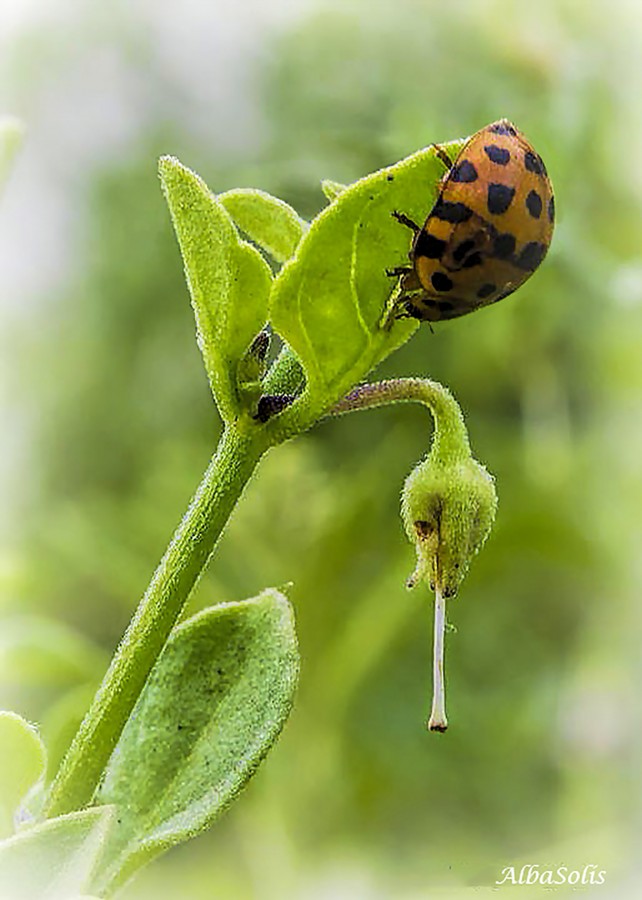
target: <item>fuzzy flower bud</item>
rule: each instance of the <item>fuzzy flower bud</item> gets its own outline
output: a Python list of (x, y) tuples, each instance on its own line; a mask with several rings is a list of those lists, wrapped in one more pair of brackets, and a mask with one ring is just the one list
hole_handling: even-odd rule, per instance
[(432, 590), (439, 586), (444, 598), (455, 596), (468, 570), (472, 557), (479, 551), (490, 532), (496, 514), (497, 500), (493, 478), (482, 465), (470, 456), (454, 461), (450, 464), (435, 460), (432, 453), (416, 467), (406, 480), (402, 496), (402, 517), (409, 540), (415, 544), (417, 553), (417, 568), (407, 583), (410, 588), (423, 579), (428, 581)]

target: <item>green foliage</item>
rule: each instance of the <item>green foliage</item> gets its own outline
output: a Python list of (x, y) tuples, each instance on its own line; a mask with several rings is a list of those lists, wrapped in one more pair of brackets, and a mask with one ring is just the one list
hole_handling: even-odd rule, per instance
[(112, 810), (104, 807), (91, 809), (56, 818), (31, 828), (0, 844), (0, 896), (9, 900), (72, 900), (87, 895), (88, 886), (104, 845), (105, 839), (112, 822)]
[(240, 240), (228, 214), (199, 177), (171, 157), (163, 157), (159, 164), (159, 172), (182, 253), (196, 321), (198, 341), (212, 389), (223, 420), (228, 423), (233, 421), (241, 411), (237, 390), (237, 365), (250, 343), (267, 319), (267, 303), (271, 277), (269, 267), (255, 248)]
[[(565, 4), (542, 0), (535, 30), (530, 6), (471, 0), (455, 23), (451, 6), (361, 3), (329, 4), (283, 28), (263, 30), (266, 46), (244, 97), (263, 112), (261, 134), (237, 156), (202, 138), (202, 109), (191, 123), (188, 103), (173, 135), (167, 132), (178, 108), (157, 41), (150, 41), (140, 62), (151, 101), (127, 154), (102, 151), (99, 164), (78, 173), (72, 211), (86, 226), (66, 255), (71, 267), (40, 297), (38, 328), (5, 329), (2, 358), (14, 368), (10, 397), (31, 424), (27, 481), (35, 485), (29, 508), (22, 509), (14, 545), (2, 545), (2, 613), (30, 610), (68, 620), (111, 651), (140, 588), (181, 511), (213, 442), (210, 397), (199, 368), (172, 239), (149, 162), (172, 146), (194, 161), (212, 186), (260, 185), (312, 218), (324, 202), (316, 183), (323, 173), (345, 184), (433, 141), (470, 133), (503, 114), (516, 121), (542, 153), (556, 186), (560, 225), (545, 265), (517, 295), (472, 317), (426, 329), (383, 364), (383, 375), (428, 374), (453, 387), (463, 404), (474, 443), (503, 486), (496, 532), (469, 574), (465, 604), (451, 604), (449, 684), (454, 724), (445, 741), (429, 740), (418, 728), (426, 698), (428, 614), (425, 599), (402, 591), (410, 551), (395, 521), (402, 478), (427, 445), (416, 409), (381, 410), (355, 422), (331, 421), (265, 458), (194, 597), (195, 609), (215, 597), (250, 597), (258, 584), (292, 582), (306, 666), (297, 713), (263, 777), (211, 834), (146, 873), (123, 897), (211, 895), (237, 897), (306, 892), (331, 882), (365, 894), (431, 892), (435, 883), (491, 883), (507, 860), (572, 853), (597, 860), (630, 844), (631, 804), (638, 800), (621, 762), (630, 752), (636, 698), (631, 692), (638, 604), (639, 436), (634, 409), (642, 387), (639, 247), (642, 240), (639, 190), (613, 161), (613, 146), (635, 142), (640, 27), (627, 4)], [(78, 15), (63, 54), (51, 52), (62, 31), (41, 34), (43, 54), (30, 52), (24, 103), (58, 97), (51, 65), (68, 66), (58, 83), (84, 92), (75, 76), (101, 48), (101, 28), (82, 28)], [(13, 684), (14, 703), (31, 721), (43, 721), (52, 697)], [(108, 36), (122, 79), (137, 78), (132, 19), (124, 53), (117, 36)], [(236, 99), (234, 74), (216, 72), (208, 44), (202, 67)], [(609, 725), (596, 730), (594, 698), (604, 699)]]
[(330, 179), (323, 179), (321, 183), (321, 187), (325, 197), (331, 202), (337, 198), (347, 187), (346, 185), (334, 181)]
[(397, 209), (421, 221), (444, 169), (431, 147), (358, 181), (340, 193), (314, 221), (300, 244), (294, 257), (283, 268), (275, 280), (270, 303), (270, 318), (275, 328), (299, 357), (307, 375), (307, 391), (289, 414), (309, 424), (335, 402), (414, 332), (418, 326), (415, 321), (399, 320), (384, 328), (384, 316), (394, 284), (386, 274), (386, 268), (403, 264), (408, 250), (408, 232), (393, 220), (391, 213)]
[(293, 208), (283, 201), (263, 191), (252, 189), (234, 189), (218, 195), (218, 200), (232, 217), (239, 228), (261, 247), (270, 254), (277, 263), (285, 263), (294, 253), (307, 228), (307, 224), (301, 219)]
[(290, 711), (298, 673), (298, 656), (292, 610), (285, 597), (276, 590), (264, 590), (257, 598), (207, 609), (175, 629), (155, 667), (108, 766), (98, 800), (116, 806), (119, 818), (108, 842), (100, 872), (93, 887), (111, 891), (148, 860), (173, 844), (184, 841), (209, 825), (242, 789), (277, 737)]
[(44, 774), (46, 763), (46, 752), (36, 730), (17, 714), (0, 710), (0, 838), (13, 832), (14, 817), (21, 801), (29, 790)]

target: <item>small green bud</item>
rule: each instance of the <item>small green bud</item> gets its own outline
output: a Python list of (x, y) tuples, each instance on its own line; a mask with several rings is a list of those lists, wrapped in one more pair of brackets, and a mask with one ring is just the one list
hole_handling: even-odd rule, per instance
[(447, 626), (445, 604), (446, 598), (455, 596), (467, 572), (472, 558), (480, 549), (490, 532), (496, 514), (497, 500), (493, 479), (483, 466), (473, 459), (466, 447), (462, 443), (458, 451), (445, 458), (434, 446), (428, 457), (415, 468), (405, 482), (402, 498), (402, 516), (409, 539), (416, 544), (417, 566), (407, 583), (411, 588), (420, 580), (427, 580), (435, 594), (433, 653), (433, 696), (431, 713), (427, 725), (430, 731), (445, 732), (448, 726), (445, 707), (444, 634)]
[(455, 596), (468, 570), (472, 557), (479, 551), (490, 532), (495, 517), (497, 501), (493, 478), (484, 467), (470, 456), (458, 457), (451, 463), (433, 459), (433, 453), (423, 460), (406, 479), (402, 497), (402, 517), (409, 540), (415, 544), (417, 552), (417, 567), (407, 584), (411, 588), (420, 580), (426, 579), (433, 590), (438, 586), (444, 598)]
[(239, 361), (237, 371), (237, 388), (242, 399), (243, 404), (250, 409), (255, 410), (262, 392), (261, 382), (266, 370), (266, 359), (270, 345), (270, 332), (266, 326), (255, 337), (249, 347)]
[(402, 498), (402, 516), (407, 534), (417, 551), (417, 566), (407, 583), (411, 588), (420, 580), (426, 580), (435, 594), (435, 606), (433, 656), (433, 701), (428, 727), (431, 731), (446, 732), (444, 661), (444, 638), (448, 625), (446, 618), (446, 598), (455, 596), (466, 574), (473, 556), (479, 551), (490, 532), (496, 512), (497, 500), (493, 478), (472, 456), (462, 412), (450, 392), (437, 382), (419, 378), (407, 378), (360, 385), (349, 392), (331, 411), (335, 414), (402, 401), (417, 401), (429, 408), (434, 417), (435, 427), (430, 454), (414, 470), (405, 482)]

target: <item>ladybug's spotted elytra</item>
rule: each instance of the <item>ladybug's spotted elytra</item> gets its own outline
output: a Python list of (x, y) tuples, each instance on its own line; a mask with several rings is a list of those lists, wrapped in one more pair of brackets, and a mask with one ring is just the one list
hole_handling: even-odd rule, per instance
[(502, 119), (483, 128), (468, 139), (455, 159), (451, 160), (443, 148), (436, 147), (437, 154), (447, 167), (434, 205), (422, 228), (401, 212), (392, 213), (398, 221), (413, 230), (414, 237), (409, 255), (412, 266), (389, 270), (388, 275), (400, 277), (399, 293), (395, 301), (395, 314), (430, 321), (455, 318), (499, 300), (515, 291), (541, 263), (550, 245), (554, 224), (554, 200), (552, 188), (544, 163), (523, 134), (508, 120)]

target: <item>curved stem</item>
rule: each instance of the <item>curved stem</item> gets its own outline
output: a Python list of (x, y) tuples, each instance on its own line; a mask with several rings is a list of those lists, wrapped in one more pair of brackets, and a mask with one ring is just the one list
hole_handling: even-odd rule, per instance
[(420, 402), (432, 411), (435, 423), (432, 453), (435, 462), (447, 462), (451, 464), (459, 458), (464, 459), (470, 457), (470, 449), (468, 437), (460, 407), (448, 390), (438, 383), (427, 379), (415, 378), (401, 378), (359, 385), (351, 391), (331, 409), (330, 414), (337, 415), (357, 410), (400, 402)]
[(150, 673), (167, 640), (233, 509), (259, 460), (267, 448), (264, 432), (255, 426), (243, 430), (231, 425), (224, 431), (217, 450), (189, 507), (155, 573), (147, 590), (112, 660), (111, 664), (52, 785), (45, 808), (45, 815), (51, 817), (82, 808), (91, 801), (104, 769)]
[(446, 732), (448, 724), (445, 709), (444, 647), (444, 637), (446, 617), (445, 610), (445, 602), (440, 585), (435, 585), (435, 592), (433, 652), (433, 694), (431, 714), (428, 723), (428, 729), (432, 731)]

